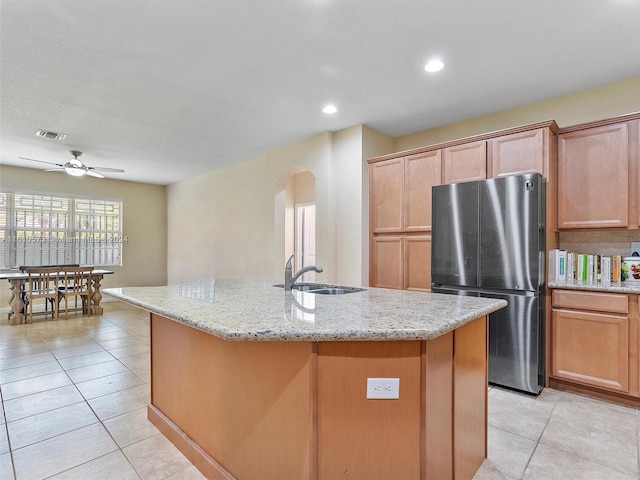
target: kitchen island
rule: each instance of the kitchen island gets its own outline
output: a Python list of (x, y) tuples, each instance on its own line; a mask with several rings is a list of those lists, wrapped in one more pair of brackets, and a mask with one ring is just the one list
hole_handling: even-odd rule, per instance
[[(487, 315), (507, 305), (501, 300), (380, 289), (376, 288), (342, 295), (322, 295), (297, 291), (287, 292), (263, 280), (221, 280), (177, 286), (110, 288), (104, 293), (151, 312), (151, 403), (148, 418), (177, 446), (207, 478), (236, 479), (471, 479), (487, 453)], [(368, 378), (399, 378), (399, 399), (367, 399)]]

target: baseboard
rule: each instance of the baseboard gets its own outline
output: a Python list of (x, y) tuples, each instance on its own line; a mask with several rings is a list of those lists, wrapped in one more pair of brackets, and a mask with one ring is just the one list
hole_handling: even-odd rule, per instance
[(210, 480), (237, 480), (231, 474), (189, 437), (176, 425), (153, 405), (149, 404), (147, 409), (148, 419), (172, 444), (177, 447), (205, 477)]

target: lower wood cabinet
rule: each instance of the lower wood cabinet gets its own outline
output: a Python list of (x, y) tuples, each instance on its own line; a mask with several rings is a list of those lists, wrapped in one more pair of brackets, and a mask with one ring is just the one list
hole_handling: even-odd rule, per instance
[(568, 290), (553, 290), (550, 339), (551, 351), (550, 386), (562, 388), (567, 387), (579, 390), (584, 386), (587, 392), (598, 393), (602, 396), (613, 395), (613, 399), (640, 397), (640, 379), (638, 351), (640, 340), (638, 329), (638, 295)]
[(372, 238), (371, 260), (370, 281), (370, 286), (375, 287), (397, 289), (403, 289), (404, 280), (403, 273), (403, 256), (404, 236), (377, 236)]
[(431, 235), (421, 235), (419, 236), (406, 236), (404, 239), (404, 256), (403, 260), (404, 288), (408, 290), (426, 291), (430, 291), (431, 281)]
[(629, 380), (629, 322), (626, 316), (554, 309), (552, 316), (552, 374), (558, 377), (596, 386), (624, 392), (628, 392)]
[(372, 268), (370, 272), (370, 286), (374, 287), (423, 291), (430, 291), (431, 277), (431, 235), (398, 235), (388, 236), (374, 236), (372, 240)]

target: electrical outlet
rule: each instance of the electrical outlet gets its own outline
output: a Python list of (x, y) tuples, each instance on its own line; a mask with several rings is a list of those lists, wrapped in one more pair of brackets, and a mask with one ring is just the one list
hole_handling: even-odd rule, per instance
[(399, 378), (367, 378), (367, 399), (399, 399)]
[(631, 254), (633, 257), (634, 253), (637, 253), (639, 256), (640, 254), (640, 242), (631, 242)]

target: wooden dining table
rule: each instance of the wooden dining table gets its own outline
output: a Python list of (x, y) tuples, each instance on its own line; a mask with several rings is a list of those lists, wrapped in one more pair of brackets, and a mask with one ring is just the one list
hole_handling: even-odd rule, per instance
[[(8, 320), (10, 325), (26, 324), (26, 305), (23, 297), (24, 287), (28, 280), (29, 276), (26, 272), (0, 272), (0, 280), (8, 280), (10, 287), (9, 305), (11, 310), (8, 315)], [(95, 269), (91, 272), (92, 286), (92, 295), (90, 303), (92, 315), (100, 315), (104, 312), (100, 304), (102, 298), (102, 294), (100, 290), (103, 277), (105, 275), (113, 274), (114, 272), (109, 270)], [(62, 277), (65, 274), (61, 271), (58, 276)]]

